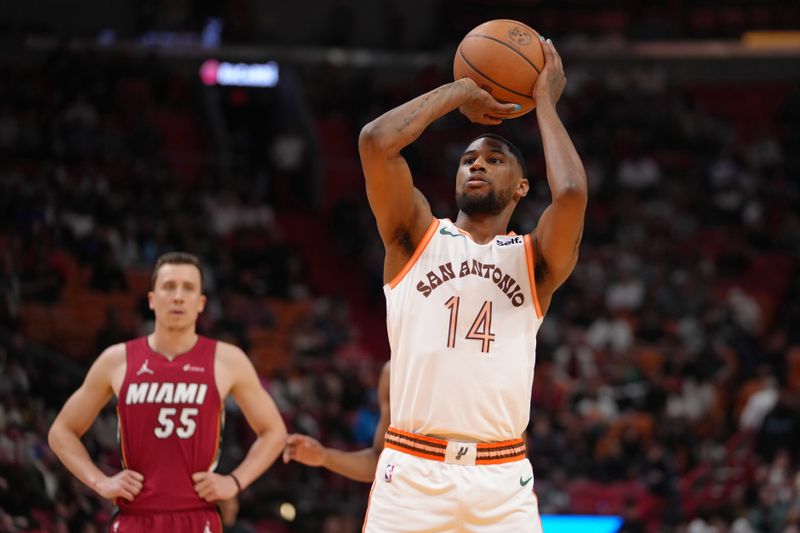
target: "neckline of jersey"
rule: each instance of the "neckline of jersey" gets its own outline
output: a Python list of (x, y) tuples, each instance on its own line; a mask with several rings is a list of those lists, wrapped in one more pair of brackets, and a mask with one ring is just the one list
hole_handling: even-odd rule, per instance
[(202, 336), (198, 334), (195, 343), (187, 350), (181, 353), (176, 355), (171, 359), (164, 354), (153, 349), (151, 346), (149, 341), (150, 335), (145, 336), (145, 345), (148, 351), (155, 356), (156, 356), (165, 363), (170, 364), (175, 363), (177, 360), (190, 353), (199, 346)]
[(477, 242), (471, 234), (467, 231), (459, 227), (450, 219), (446, 217), (443, 219), (450, 222), (455, 229), (460, 233), (469, 238), (472, 243), (478, 246), (484, 246), (491, 245), (495, 239), (502, 237), (517, 236), (517, 234), (512, 231), (504, 235), (497, 234), (491, 239), (487, 242), (482, 244)]

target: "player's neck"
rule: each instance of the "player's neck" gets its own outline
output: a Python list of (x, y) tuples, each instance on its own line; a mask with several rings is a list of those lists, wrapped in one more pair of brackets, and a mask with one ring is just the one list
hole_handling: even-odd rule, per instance
[(477, 244), (485, 244), (493, 240), (495, 236), (506, 234), (510, 216), (504, 213), (496, 214), (488, 214), (484, 215), (476, 214), (469, 215), (459, 210), (455, 225), (468, 233)]
[(191, 350), (197, 342), (198, 338), (196, 331), (192, 328), (188, 328), (185, 330), (169, 330), (161, 329), (157, 326), (154, 332), (148, 336), (147, 340), (151, 349), (171, 360), (178, 356)]

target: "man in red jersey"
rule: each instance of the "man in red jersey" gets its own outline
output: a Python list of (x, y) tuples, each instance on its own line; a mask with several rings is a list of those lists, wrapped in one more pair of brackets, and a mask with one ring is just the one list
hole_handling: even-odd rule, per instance
[[(198, 259), (190, 254), (174, 252), (161, 256), (156, 264), (148, 299), (155, 316), (155, 330), (151, 335), (111, 346), (104, 351), (91, 367), (82, 385), (66, 402), (50, 429), (49, 444), (58, 457), (75, 476), (103, 497), (114, 500), (120, 511), (111, 526), (112, 532), (221, 532), (222, 526), (214, 502), (234, 497), (263, 473), (281, 453), (286, 435), (286, 428), (272, 399), (262, 387), (248, 357), (237, 347), (196, 334), (196, 321), (206, 302), (202, 289), (202, 275)], [(114, 475), (106, 475), (92, 461), (80, 439), (113, 395), (118, 398), (119, 438), (124, 470)], [(223, 400), (232, 395), (257, 437), (244, 460), (228, 476), (215, 473), (224, 414)]]

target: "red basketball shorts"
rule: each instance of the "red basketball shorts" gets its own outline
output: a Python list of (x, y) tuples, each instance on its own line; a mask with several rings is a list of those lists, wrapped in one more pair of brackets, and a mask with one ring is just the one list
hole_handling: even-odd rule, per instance
[(143, 514), (119, 514), (111, 521), (110, 533), (222, 533), (223, 529), (220, 516), (217, 512), (209, 510), (198, 510), (200, 511), (155, 513)]

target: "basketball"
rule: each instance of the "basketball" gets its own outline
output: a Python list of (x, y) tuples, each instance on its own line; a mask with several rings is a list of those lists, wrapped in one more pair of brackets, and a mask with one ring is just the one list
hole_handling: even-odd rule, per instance
[(505, 19), (498, 19), (483, 23), (469, 32), (460, 43), (454, 57), (453, 71), (455, 80), (468, 76), (480, 87), (487, 91), (497, 100), (504, 103), (517, 103), (522, 109), (503, 118), (516, 118), (529, 112), (536, 106), (532, 94), (534, 86), (545, 63), (544, 56), (539, 34), (527, 25), (517, 21)]

